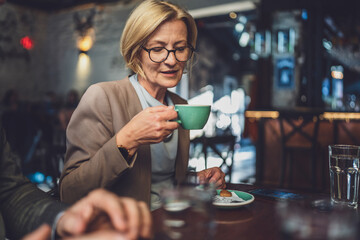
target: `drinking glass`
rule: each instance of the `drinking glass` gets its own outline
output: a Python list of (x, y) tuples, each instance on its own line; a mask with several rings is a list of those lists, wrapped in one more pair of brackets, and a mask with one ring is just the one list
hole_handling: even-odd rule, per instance
[(338, 204), (347, 205), (353, 208), (357, 208), (358, 202), (359, 178), (359, 169), (360, 147), (352, 145), (329, 145), (329, 160), (330, 182), (330, 189), (331, 199), (333, 203)]
[(215, 187), (209, 184), (199, 184), (198, 180), (191, 182), (184, 182), (175, 186), (172, 188), (163, 189), (161, 193), (161, 197), (163, 213), (162, 221), (163, 225), (163, 230), (169, 239), (192, 239), (203, 240), (212, 239), (214, 234), (214, 222), (213, 218), (214, 208), (212, 204), (212, 200), (215, 193)]

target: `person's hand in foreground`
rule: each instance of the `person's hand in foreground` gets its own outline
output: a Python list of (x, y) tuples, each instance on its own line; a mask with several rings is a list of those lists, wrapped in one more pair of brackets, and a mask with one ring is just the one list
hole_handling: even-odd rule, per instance
[[(119, 231), (111, 230), (101, 230), (97, 231), (79, 236), (62, 238), (62, 240), (127, 240), (128, 238), (124, 236), (124, 234), (117, 232)], [(48, 224), (44, 224), (31, 233), (25, 236), (22, 240), (49, 240), (51, 235), (51, 228)]]
[(201, 171), (197, 173), (197, 175), (199, 178), (200, 183), (208, 182), (209, 183), (214, 183), (216, 188), (222, 188), (222, 189), (226, 188), (225, 177), (225, 173), (218, 167), (214, 167), (212, 168), (206, 169)]
[[(98, 189), (90, 193), (67, 210), (64, 213), (58, 221), (56, 231), (58, 236), (62, 239), (71, 239), (75, 240), (88, 239), (126, 239), (151, 238), (151, 234), (152, 223), (150, 211), (145, 203), (137, 201), (131, 198), (121, 197), (102, 189)], [(24, 240), (42, 240), (49, 239), (51, 233), (50, 226), (43, 225), (29, 235), (25, 236)]]
[(137, 239), (138, 237), (149, 238), (151, 237), (151, 228), (152, 222), (150, 212), (145, 202), (139, 202), (131, 198), (121, 197), (102, 189), (99, 189), (92, 192), (86, 197), (82, 199), (67, 210), (63, 216), (59, 220), (57, 227), (57, 232), (60, 237), (69, 236), (77, 236), (87, 232), (92, 232), (101, 229), (114, 229), (122, 233), (129, 239)]

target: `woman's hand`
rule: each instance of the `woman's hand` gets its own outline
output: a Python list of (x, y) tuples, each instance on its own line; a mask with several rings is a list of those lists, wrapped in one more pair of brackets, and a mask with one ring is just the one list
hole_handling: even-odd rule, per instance
[(208, 182), (210, 183), (214, 183), (217, 189), (218, 188), (222, 188), (222, 189), (226, 188), (225, 177), (225, 173), (218, 167), (215, 167), (207, 169), (201, 171), (197, 173), (197, 175), (199, 178), (200, 183)]
[(155, 107), (150, 107), (145, 109), (139, 113), (117, 133), (116, 140), (118, 145), (123, 145), (125, 148), (130, 150), (130, 156), (135, 152), (139, 145), (153, 143), (158, 143), (164, 140), (168, 136), (176, 129), (178, 128), (179, 124), (172, 120), (177, 118), (177, 112), (175, 111), (173, 106), (159, 106)]

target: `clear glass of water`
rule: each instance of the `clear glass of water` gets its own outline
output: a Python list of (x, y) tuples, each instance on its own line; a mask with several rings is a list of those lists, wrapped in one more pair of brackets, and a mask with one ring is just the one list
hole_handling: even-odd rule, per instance
[(359, 178), (359, 169), (360, 147), (352, 145), (329, 145), (329, 160), (330, 182), (330, 188), (331, 200), (334, 204), (338, 204), (347, 205), (354, 208), (357, 208), (358, 202)]
[(213, 210), (212, 199), (215, 192), (214, 186), (199, 183), (198, 181), (192, 182), (187, 182), (175, 185), (174, 188), (163, 189), (161, 196), (163, 213), (162, 217), (164, 234), (165, 233), (169, 239), (186, 239), (211, 240), (213, 236), (214, 225), (213, 216)]

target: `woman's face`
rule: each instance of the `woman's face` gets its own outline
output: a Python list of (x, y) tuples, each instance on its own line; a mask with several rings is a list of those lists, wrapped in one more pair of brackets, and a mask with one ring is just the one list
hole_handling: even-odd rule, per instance
[[(177, 61), (173, 52), (169, 54), (167, 59), (160, 63), (156, 63), (151, 60), (147, 51), (141, 49), (141, 54), (140, 58), (142, 69), (145, 74), (145, 79), (139, 76), (140, 83), (148, 90), (150, 94), (159, 90), (174, 87), (178, 84), (181, 79), (186, 63)], [(165, 22), (157, 28), (157, 29), (150, 37), (144, 47), (148, 49), (159, 47), (164, 47), (169, 50), (187, 46), (187, 28), (184, 22), (180, 20), (173, 20)]]

